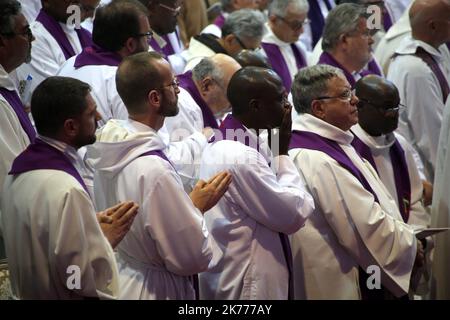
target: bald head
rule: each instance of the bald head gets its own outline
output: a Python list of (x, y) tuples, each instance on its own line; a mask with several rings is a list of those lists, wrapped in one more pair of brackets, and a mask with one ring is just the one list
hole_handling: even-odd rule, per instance
[(236, 60), (229, 56), (224, 54), (217, 54), (211, 57), (212, 64), (213, 63), (216, 67), (217, 69), (221, 70), (223, 76), (221, 80), (225, 88), (227, 87), (231, 78), (234, 74), (234, 73), (240, 69), (241, 69), (241, 66)]
[(398, 110), (400, 99), (398, 91), (395, 85), (391, 82), (383, 78), (376, 75), (369, 75), (359, 80), (355, 86), (355, 91), (356, 95), (359, 99), (358, 108), (359, 106), (359, 124), (366, 132), (373, 136), (377, 136), (393, 132), (398, 126)]
[(241, 50), (235, 57), (236, 61), (243, 67), (250, 66), (260, 67), (265, 68), (272, 69), (272, 67), (270, 63), (266, 57), (260, 53), (256, 51), (248, 50)]
[(421, 40), (437, 48), (444, 43), (450, 41), (450, 30), (449, 26), (450, 18), (450, 0), (416, 0), (411, 7), (409, 13), (410, 21), (413, 37), (416, 39)]

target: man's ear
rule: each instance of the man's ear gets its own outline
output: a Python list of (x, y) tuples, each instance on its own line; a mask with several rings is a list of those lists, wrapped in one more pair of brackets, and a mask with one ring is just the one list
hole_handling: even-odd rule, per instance
[(325, 109), (324, 105), (321, 101), (317, 100), (313, 100), (311, 104), (311, 114), (315, 116), (320, 119), (324, 119), (325, 117)]
[(213, 80), (211, 79), (212, 78), (208, 76), (201, 80), (200, 89), (202, 96), (205, 94), (206, 94), (211, 91), (211, 87), (213, 84)]
[(79, 131), (79, 124), (78, 120), (74, 119), (70, 118), (72, 119), (66, 119), (63, 126), (64, 135), (68, 137), (73, 138), (77, 136)]
[(149, 103), (152, 105), (160, 105), (161, 103), (161, 97), (158, 91), (156, 90), (150, 90), (147, 97)]
[(260, 108), (260, 101), (256, 99), (251, 99), (249, 103), (249, 111), (252, 112), (258, 112)]
[(136, 50), (137, 49), (136, 38), (131, 37), (127, 39), (124, 45), (124, 46), (127, 50), (130, 53), (134, 53)]

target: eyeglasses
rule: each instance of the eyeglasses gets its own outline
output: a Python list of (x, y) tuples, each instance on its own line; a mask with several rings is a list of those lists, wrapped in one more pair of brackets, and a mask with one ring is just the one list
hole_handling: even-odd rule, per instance
[(294, 31), (300, 30), (305, 24), (309, 24), (310, 22), (310, 20), (306, 18), (305, 20), (301, 21), (297, 20), (293, 21), (289, 21), (287, 20), (283, 17), (277, 15), (276, 17), (282, 21), (287, 25)]
[(160, 6), (165, 9), (173, 13), (174, 15), (178, 15), (180, 12), (182, 7), (180, 6), (179, 6), (175, 8), (171, 7), (161, 3), (159, 3), (159, 7)]
[(179, 89), (179, 84), (180, 84), (178, 79), (176, 78), (174, 78), (170, 84), (160, 87), (159, 89), (161, 89), (171, 86), (176, 90), (178, 87)]
[(234, 34), (234, 37), (238, 43), (242, 48), (242, 49), (252, 51), (257, 51), (261, 48), (260, 47), (254, 48), (250, 48), (246, 46), (243, 42), (238, 36)]
[(356, 91), (347, 89), (343, 93), (338, 96), (324, 96), (318, 97), (312, 100), (320, 100), (337, 99), (341, 99), (339, 100), (350, 102), (355, 95), (355, 92)]
[(369, 104), (375, 107), (375, 109), (376, 109), (381, 112), (386, 116), (394, 116), (398, 114), (400, 110), (402, 110), (407, 107), (406, 106), (400, 103), (395, 107), (393, 108), (384, 109), (384, 108), (379, 106), (375, 104), (369, 100), (363, 98), (359, 98), (360, 102), (365, 102), (363, 103)]
[(30, 39), (34, 38), (30, 27), (28, 25), (25, 30), (26, 31), (15, 33), (2, 33), (2, 35), (9, 37), (13, 37), (17, 35), (27, 36)]
[(152, 36), (153, 38), (153, 33), (152, 31), (148, 31), (148, 32), (138, 34), (133, 37), (139, 38), (137, 37), (144, 37), (144, 36), (148, 38), (149, 40)]

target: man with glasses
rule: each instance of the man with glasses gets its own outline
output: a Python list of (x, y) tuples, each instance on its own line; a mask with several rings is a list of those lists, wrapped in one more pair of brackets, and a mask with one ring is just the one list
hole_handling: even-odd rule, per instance
[[(24, 106), (19, 97), (19, 93), (14, 81), (9, 75), (21, 65), (31, 60), (31, 52), (32, 42), (34, 39), (27, 21), (22, 12), (20, 3), (15, 0), (5, 0), (0, 3), (0, 151), (1, 155), (0, 160), (0, 196), (3, 189), (3, 182), (9, 171), (13, 160), (20, 153), (34, 140), (36, 134)], [(5, 258), (0, 232), (0, 259)]]
[(222, 36), (222, 28), (226, 20), (230, 14), (238, 10), (245, 9), (259, 9), (260, 0), (220, 0), (221, 4), (221, 8), (222, 12), (216, 17), (213, 23), (209, 25), (204, 29), (203, 29), (201, 33), (206, 34), (212, 34), (219, 38)]
[[(293, 235), (291, 241), (294, 259), (294, 268), (296, 284), (295, 289), (296, 299), (382, 299), (406, 296), (409, 290), (411, 275), (415, 262), (418, 268), (423, 263), (423, 252), (415, 237), (413, 228), (405, 223), (393, 197), (388, 192), (372, 166), (361, 158), (351, 143), (355, 136), (348, 130), (358, 122), (358, 100), (344, 74), (337, 68), (327, 65), (318, 65), (300, 70), (295, 79), (292, 90), (294, 105), (301, 116), (294, 120), (289, 154), (304, 180), (315, 201), (316, 209), (306, 222), (305, 227)], [(369, 267), (378, 269), (380, 277), (378, 285), (374, 288), (370, 287), (371, 281), (367, 282), (368, 277), (373, 271)]]
[(149, 39), (149, 44), (151, 49), (163, 55), (165, 59), (169, 61), (175, 73), (179, 74), (183, 72), (186, 62), (181, 53), (184, 49), (184, 46), (180, 38), (179, 30), (177, 26), (178, 19), (183, 5), (183, 0), (139, 0), (148, 10), (148, 17), (150, 26), (154, 33), (152, 38)]
[(400, 114), (399, 125), (399, 131), (413, 146), (418, 152), (425, 166), (425, 173), (428, 180), (433, 182), (436, 160), (436, 155), (444, 107), (450, 93), (450, 55), (445, 43), (450, 42), (450, 0), (416, 0), (409, 11), (411, 30), (411, 35), (404, 38), (397, 49), (390, 65), (387, 77), (396, 85), (399, 91), (402, 104), (408, 106), (405, 111)]
[[(419, 172), (414, 160), (415, 151), (402, 135), (394, 132), (398, 125), (399, 111), (405, 107), (401, 104), (398, 91), (393, 83), (378, 76), (370, 75), (359, 80), (356, 84), (356, 94), (359, 100), (358, 107), (358, 114), (359, 122), (351, 130), (355, 137), (351, 143), (363, 158), (369, 161), (377, 172), (380, 178), (398, 205), (404, 221), (409, 224), (424, 227), (429, 226), (430, 218), (423, 207), (424, 190)], [(431, 199), (427, 199), (429, 205)]]
[(218, 39), (215, 35), (209, 34), (201, 34), (192, 38), (190, 42), (189, 49), (184, 53), (187, 60), (185, 71), (191, 70), (205, 57), (210, 57), (217, 53), (221, 53), (233, 56), (245, 49), (250, 50), (255, 50), (259, 49), (264, 32), (264, 17), (261, 11), (249, 9), (241, 9), (229, 15), (222, 28), (222, 36)]
[(192, 276), (215, 264), (221, 256), (221, 252), (214, 249), (215, 243), (205, 226), (203, 214), (217, 202), (227, 189), (232, 177), (227, 173), (221, 173), (206, 182), (200, 180), (190, 195), (184, 192), (181, 180), (173, 164), (165, 155), (165, 145), (158, 133), (164, 123), (165, 117), (173, 117), (178, 113), (177, 98), (179, 90), (169, 63), (159, 54), (152, 52), (144, 52), (125, 58), (117, 70), (117, 89), (127, 108), (129, 115), (128, 120), (110, 120), (98, 133), (98, 142), (89, 149), (96, 170), (95, 183), (95, 200), (98, 207), (103, 208), (119, 199), (128, 198), (134, 199), (140, 205), (140, 214), (128, 234), (117, 248), (119, 269), (121, 299), (168, 300), (195, 300), (194, 282)]
[(118, 0), (99, 8), (96, 13), (93, 32), (93, 46), (85, 49), (78, 55), (68, 60), (59, 71), (57, 75), (76, 78), (89, 84), (92, 88), (92, 95), (97, 105), (98, 111), (101, 116), (100, 125), (104, 125), (109, 119), (127, 119), (128, 115), (125, 107), (116, 90), (115, 79), (117, 67), (124, 57), (140, 52), (148, 51), (148, 40), (152, 35), (147, 16), (147, 10), (140, 2), (133, 0)]
[[(18, 68), (17, 72), (19, 80), (32, 79), (30, 82), (30, 92), (34, 91), (38, 84), (48, 77), (56, 75), (59, 69), (65, 61), (78, 54), (85, 48), (92, 45), (91, 33), (82, 27), (78, 29), (76, 27), (76, 20), (70, 19), (72, 12), (68, 8), (74, 5), (80, 6), (80, 0), (42, 0), (42, 8), (35, 20), (31, 24), (31, 29), (35, 38), (35, 41), (32, 48), (32, 58), (30, 64), (25, 64)], [(24, 101), (28, 105), (31, 101)], [(79, 19), (81, 23), (81, 15)]]
[(263, 38), (261, 45), (265, 54), (268, 58), (274, 71), (280, 76), (287, 91), (289, 92), (291, 88), (293, 78), (297, 74), (298, 70), (308, 65), (308, 57), (305, 49), (299, 39), (303, 31), (303, 26), (308, 23), (307, 15), (309, 6), (306, 0), (273, 0), (269, 6), (269, 20), (266, 26), (268, 31)]

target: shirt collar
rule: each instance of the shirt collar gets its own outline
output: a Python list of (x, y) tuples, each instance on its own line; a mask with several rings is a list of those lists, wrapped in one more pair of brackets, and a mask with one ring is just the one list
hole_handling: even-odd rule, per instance
[(350, 131), (344, 131), (314, 116), (310, 114), (304, 113), (296, 117), (293, 123), (292, 128), (293, 130), (302, 131), (306, 131), (314, 133), (319, 135), (325, 138), (335, 141), (340, 144), (349, 145), (352, 141), (354, 137)]
[(438, 50), (432, 46), (420, 40), (415, 39), (410, 35), (409, 34), (402, 42), (396, 52), (396, 53), (401, 54), (414, 54), (419, 46), (420, 47), (422, 48), (430, 54), (435, 57), (439, 60), (442, 59), (442, 53)]
[(368, 146), (372, 149), (381, 150), (388, 148), (389, 148), (393, 145), (395, 141), (395, 137), (393, 133), (387, 134), (388, 135), (373, 136), (369, 135), (359, 124), (357, 124), (351, 128), (351, 131), (362, 141)]
[(12, 80), (10, 76), (5, 70), (1, 64), (0, 66), (0, 87), (4, 88), (11, 91), (18, 91), (13, 80)]
[(37, 138), (41, 140), (60, 151), (61, 152), (68, 157), (70, 161), (74, 166), (78, 168), (82, 163), (84, 167), (84, 162), (79, 154), (75, 148), (61, 141), (41, 135), (37, 134)]
[(265, 25), (266, 29), (266, 33), (263, 38), (262, 42), (271, 43), (272, 43), (280, 47), (283, 47), (290, 46), (290, 44), (279, 39), (273, 32), (270, 27), (268, 22), (267, 21)]

